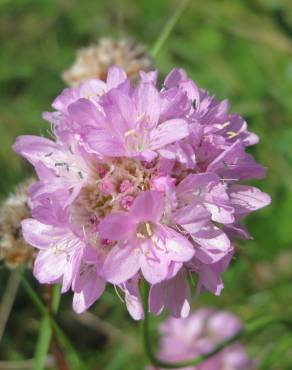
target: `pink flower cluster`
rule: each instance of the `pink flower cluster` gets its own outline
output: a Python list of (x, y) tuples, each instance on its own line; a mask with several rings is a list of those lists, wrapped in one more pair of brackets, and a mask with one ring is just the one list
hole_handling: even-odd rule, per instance
[[(242, 328), (240, 321), (238, 317), (226, 311), (215, 311), (208, 309), (200, 309), (185, 319), (181, 319), (169, 318), (160, 325), (161, 343), (161, 349), (158, 358), (164, 361), (172, 363), (193, 359), (199, 356), (207, 353), (226, 340), (237, 334)], [(249, 359), (244, 348), (240, 343), (236, 342), (217, 354), (211, 357), (199, 365), (186, 367), (182, 370), (249, 370), (254, 369), (255, 362)]]
[(143, 317), (139, 291), (139, 280), (143, 278), (151, 284), (149, 303), (151, 312), (158, 314), (166, 306), (175, 317), (188, 316), (190, 293), (186, 275), (193, 273), (198, 276), (198, 291), (204, 288), (218, 295), (223, 287), (220, 275), (227, 267), (233, 254), (232, 239), (251, 237), (240, 222), (248, 214), (269, 204), (270, 197), (253, 186), (241, 185), (241, 181), (264, 178), (265, 170), (246, 151), (246, 146), (258, 143), (257, 136), (247, 131), (247, 123), (237, 114), (230, 114), (227, 100), (220, 102), (195, 85), (182, 70), (175, 69), (166, 77), (161, 90), (157, 86), (157, 72), (140, 72), (140, 82), (134, 86), (121, 68), (113, 67), (108, 72), (107, 81), (91, 80), (77, 87), (64, 90), (53, 103), (54, 112), (43, 115), (51, 124), (53, 140), (37, 136), (22, 136), (17, 138), (14, 149), (34, 166), (39, 181), (31, 187), (29, 201), (32, 217), (22, 223), (24, 239), (39, 250), (33, 273), (41, 283), (62, 283), (62, 293), (72, 289), (74, 293), (73, 304), (75, 311), (82, 312), (95, 302), (104, 291), (106, 283), (114, 284), (123, 291), (129, 312), (136, 320)]

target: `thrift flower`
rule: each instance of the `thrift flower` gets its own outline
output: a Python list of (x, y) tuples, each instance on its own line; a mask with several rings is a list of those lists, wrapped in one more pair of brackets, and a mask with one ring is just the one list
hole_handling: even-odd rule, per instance
[[(208, 309), (200, 309), (193, 313), (186, 319), (179, 319), (169, 318), (160, 325), (160, 330), (161, 338), (160, 342), (161, 348), (158, 357), (164, 361), (173, 363), (195, 358), (212, 350), (221, 343), (234, 335), (240, 331), (242, 327), (238, 317), (226, 311), (215, 311)], [(254, 369), (254, 364), (248, 356), (243, 346), (239, 343), (234, 343), (215, 355), (196, 366), (191, 366), (183, 368), (185, 370), (248, 370)]]
[(134, 319), (143, 318), (139, 286), (141, 279), (146, 279), (150, 285), (149, 305), (152, 312), (158, 315), (165, 306), (176, 317), (186, 317), (190, 309), (189, 274), (198, 276), (197, 295), (203, 288), (219, 295), (224, 286), (220, 274), (227, 269), (233, 253), (233, 239), (251, 237), (240, 221), (249, 214), (269, 204), (270, 197), (258, 189), (240, 182), (265, 176), (265, 170), (246, 151), (246, 147), (259, 141), (256, 136), (248, 131), (245, 121), (238, 114), (230, 114), (228, 101), (220, 102), (195, 85), (182, 70), (173, 70), (166, 78), (161, 89), (157, 85), (157, 72), (140, 72), (140, 80), (134, 85), (121, 68), (111, 66), (105, 81), (94, 79), (65, 90), (53, 102), (54, 113), (44, 113), (44, 118), (50, 122), (54, 140), (36, 136), (20, 136), (14, 145), (14, 150), (25, 158), (34, 166), (38, 180), (30, 189), (29, 203), (32, 217), (22, 222), (24, 239), (39, 250), (33, 273), (41, 283), (61, 283), (63, 293), (71, 289), (74, 293), (73, 304), (75, 311), (82, 312), (98, 299), (107, 283), (116, 285), (124, 292), (126, 305)]

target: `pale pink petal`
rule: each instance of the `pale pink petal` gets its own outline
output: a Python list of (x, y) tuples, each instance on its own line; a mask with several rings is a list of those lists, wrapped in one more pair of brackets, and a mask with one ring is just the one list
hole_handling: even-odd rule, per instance
[(157, 191), (147, 191), (141, 193), (135, 200), (131, 208), (131, 216), (137, 220), (137, 222), (142, 221), (151, 221), (155, 222), (159, 221), (162, 215), (164, 208), (164, 199), (163, 194)]
[(50, 249), (43, 250), (39, 252), (36, 258), (34, 265), (33, 274), (41, 284), (42, 283), (50, 284), (58, 282), (62, 278), (67, 262), (67, 257), (66, 253), (56, 251), (54, 248), (48, 248)]
[(212, 215), (212, 219), (213, 221), (225, 224), (229, 224), (233, 222), (234, 222), (234, 217), (233, 212), (234, 214), (234, 208), (230, 206), (224, 204), (220, 204), (220, 202), (215, 203), (211, 203), (205, 202), (205, 206), (211, 214)]
[(178, 87), (179, 83), (186, 79), (187, 76), (185, 71), (182, 69), (173, 69), (166, 77), (164, 82), (164, 86), (169, 89), (170, 88), (174, 87)]
[(152, 84), (156, 85), (158, 77), (158, 71), (154, 70), (154, 71), (147, 72), (143, 71), (140, 71), (139, 74), (141, 78), (141, 82), (142, 81), (146, 83), (154, 83)]
[(152, 284), (156, 284), (164, 280), (168, 277), (169, 271), (169, 266), (170, 262), (166, 259), (167, 257), (165, 252), (158, 256), (157, 250), (151, 240), (146, 241), (144, 246), (140, 246), (143, 248), (143, 253), (140, 253), (139, 258), (142, 273), (144, 277), (148, 282)]
[(238, 317), (229, 312), (225, 311), (219, 311), (211, 315), (208, 321), (207, 325), (207, 329), (210, 334), (215, 336), (219, 336), (223, 339), (227, 339), (238, 333), (242, 328), (242, 325)]
[(84, 127), (91, 126), (98, 129), (103, 128), (105, 124), (104, 121), (104, 116), (97, 109), (97, 108), (90, 100), (82, 98), (73, 103), (68, 106), (68, 111), (73, 120), (78, 123), (78, 128), (81, 132)]
[(165, 304), (164, 299), (164, 289), (163, 282), (161, 283), (155, 284), (151, 286), (149, 293), (149, 311), (155, 315), (159, 315), (162, 311), (164, 307)]
[(125, 212), (115, 212), (117, 213), (112, 213), (103, 219), (99, 225), (99, 232), (102, 238), (106, 239), (117, 240), (127, 239), (131, 237), (136, 234), (136, 228), (137, 226), (134, 218), (130, 215)]
[(136, 105), (137, 114), (140, 120), (145, 122), (147, 127), (155, 127), (158, 122), (160, 114), (160, 98), (157, 90), (152, 83), (143, 83), (141, 82), (135, 90), (133, 97), (134, 101)]
[(200, 259), (203, 263), (213, 263), (218, 261), (226, 255), (230, 251), (231, 247), (230, 241), (224, 232), (220, 229), (212, 224), (208, 224), (210, 225), (205, 226), (198, 232), (192, 235), (193, 240), (200, 246), (196, 250), (196, 258)]
[(63, 293), (67, 292), (70, 288), (76, 277), (80, 268), (81, 263), (82, 259), (82, 254), (83, 250), (81, 247), (81, 242), (79, 246), (79, 249), (77, 245), (73, 253), (67, 255), (67, 262), (66, 266), (64, 270), (62, 285), (62, 289), (61, 292)]
[(136, 124), (137, 116), (136, 108), (132, 100), (129, 96), (118, 89), (111, 89), (107, 94), (103, 96), (102, 101), (102, 105), (106, 118), (108, 124), (108, 128), (109, 132), (113, 133), (117, 136), (119, 136), (124, 139), (125, 135), (128, 131), (136, 128)]
[(121, 285), (121, 287), (125, 292), (125, 300), (128, 311), (134, 320), (140, 320), (144, 319), (144, 311), (141, 298), (139, 287), (139, 276), (137, 273), (137, 275), (130, 279), (124, 284)]
[(86, 142), (92, 150), (101, 155), (111, 157), (125, 156), (125, 149), (122, 141), (117, 137), (113, 135), (110, 131), (106, 130), (88, 129), (85, 136)]
[(271, 200), (269, 195), (261, 191), (255, 187), (244, 185), (232, 185), (228, 191), (231, 201), (232, 205), (235, 209), (236, 214), (240, 215), (241, 214), (246, 214), (257, 210), (266, 206), (270, 204)]
[(156, 226), (155, 233), (152, 239), (158, 251), (158, 255), (163, 259), (168, 259), (177, 262), (184, 262), (190, 260), (194, 256), (195, 252), (194, 246), (186, 237), (172, 229), (164, 225)]
[(106, 283), (104, 280), (99, 277), (94, 269), (91, 269), (87, 274), (86, 279), (82, 288), (80, 292), (75, 292), (73, 298), (73, 308), (76, 313), (81, 313), (85, 311), (101, 296), (104, 291)]
[(189, 287), (185, 271), (181, 269), (176, 276), (171, 279), (165, 281), (158, 284), (152, 285), (149, 295), (149, 300), (150, 312), (151, 312), (157, 315), (160, 314), (164, 306), (166, 306), (172, 316), (179, 318), (179, 317), (184, 318), (189, 315), (190, 307), (190, 294)]
[(54, 244), (54, 240), (58, 239), (64, 235), (64, 230), (54, 226), (50, 225), (44, 224), (34, 219), (26, 219), (21, 222), (23, 236), (26, 242), (31, 245), (35, 247), (40, 249), (44, 249), (48, 248)]
[(58, 145), (52, 141), (43, 137), (27, 135), (18, 136), (13, 146), (14, 151), (22, 156), (30, 162), (30, 163), (34, 165), (38, 162), (42, 160), (42, 156), (43, 157), (58, 149)]
[(113, 66), (108, 69), (107, 82), (106, 80), (107, 89), (109, 90), (118, 86), (122, 83), (126, 81), (127, 77), (127, 76), (124, 70), (119, 67), (115, 66)]
[(106, 280), (114, 284), (120, 284), (126, 281), (134, 276), (138, 272), (140, 267), (139, 263), (139, 259), (140, 251), (135, 245), (126, 244), (124, 245), (118, 245), (113, 248), (109, 253), (106, 258), (102, 269), (101, 274)]
[(210, 214), (203, 206), (191, 204), (187, 206), (180, 209), (173, 214), (173, 220), (178, 224), (182, 226), (187, 232), (192, 233), (196, 233), (205, 225), (210, 221)]
[(98, 79), (91, 79), (89, 80), (84, 82), (80, 84), (80, 86), (74, 89), (78, 90), (79, 96), (80, 98), (84, 98), (89, 99), (98, 100), (100, 96), (102, 96), (106, 91), (106, 84), (102, 81)]
[(168, 308), (171, 315), (178, 318), (185, 318), (189, 315), (190, 309), (190, 295), (189, 284), (187, 280), (186, 272), (182, 268), (177, 275), (171, 279), (163, 283), (164, 287), (165, 304)]
[(159, 149), (167, 145), (182, 139), (189, 135), (189, 130), (187, 122), (183, 119), (171, 119), (160, 124), (153, 130), (151, 131), (150, 142), (150, 148), (153, 150)]

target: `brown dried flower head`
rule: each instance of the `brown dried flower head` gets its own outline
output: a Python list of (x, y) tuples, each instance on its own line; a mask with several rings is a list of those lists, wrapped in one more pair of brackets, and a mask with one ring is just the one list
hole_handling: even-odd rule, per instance
[(137, 78), (139, 71), (142, 70), (147, 71), (153, 68), (153, 63), (145, 47), (129, 38), (125, 38), (118, 40), (114, 40), (110, 38), (101, 38), (98, 44), (77, 50), (77, 56), (75, 61), (69, 69), (63, 72), (62, 77), (65, 83), (70, 86), (75, 86), (89, 79), (94, 78), (105, 80), (107, 75), (108, 68), (113, 65), (117, 65), (125, 70), (129, 78), (133, 79)]
[(29, 187), (34, 181), (32, 178), (20, 184), (16, 189), (2, 204), (0, 208), (0, 261), (2, 261), (9, 267), (16, 267), (22, 264), (26, 264), (31, 266), (35, 255), (35, 251), (34, 248), (27, 244), (22, 237), (21, 222), (23, 219), (31, 217), (30, 210), (27, 203), (28, 197), (28, 191)]

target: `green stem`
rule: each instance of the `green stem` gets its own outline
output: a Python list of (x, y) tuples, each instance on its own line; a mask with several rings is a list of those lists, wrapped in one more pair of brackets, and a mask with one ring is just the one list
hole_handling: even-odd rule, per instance
[[(89, 370), (87, 366), (83, 361), (78, 354), (76, 350), (59, 325), (55, 319), (49, 311), (43, 302), (36, 293), (23, 274), (21, 282), (24, 288), (34, 304), (41, 314), (45, 317), (47, 317), (50, 322), (53, 329), (63, 345), (66, 349), (70, 358), (71, 358), (74, 363), (74, 367), (75, 367), (81, 370)], [(54, 305), (54, 299), (53, 301), (53, 307)], [(56, 300), (55, 303), (56, 306)]]
[[(46, 314), (44, 314), (40, 324), (39, 333), (35, 352), (34, 361), (34, 365), (33, 370), (42, 370), (45, 368), (45, 364), (52, 336), (52, 329), (50, 317)], [(53, 286), (52, 299), (52, 314), (56, 314), (59, 306), (61, 294), (60, 290), (60, 286), (57, 285)]]
[(39, 333), (36, 347), (34, 357), (34, 365), (33, 369), (36, 370), (42, 370), (46, 367), (45, 366), (46, 359), (50, 344), (52, 333), (51, 325), (49, 317), (45, 315), (42, 319), (40, 323), (39, 329)]
[(146, 352), (152, 364), (159, 367), (167, 369), (174, 369), (200, 365), (204, 361), (213, 356), (235, 342), (242, 338), (251, 336), (263, 330), (272, 324), (282, 324), (289, 330), (292, 332), (292, 323), (288, 320), (276, 317), (268, 316), (257, 319), (252, 322), (247, 324), (244, 329), (243, 329), (236, 334), (220, 344), (213, 350), (195, 358), (175, 363), (169, 363), (158, 359), (152, 349), (150, 336), (149, 333), (149, 309), (148, 305), (149, 287), (147, 283), (143, 280), (141, 284), (141, 294), (144, 311), (144, 319), (142, 322), (142, 326), (143, 340)]
[(150, 52), (151, 56), (155, 58), (159, 52), (161, 48), (169, 36), (172, 30), (176, 24), (183, 12), (186, 8), (190, 1), (191, 0), (184, 0), (179, 3), (179, 5), (174, 13), (169, 19), (167, 23), (165, 25), (157, 40), (153, 46)]

